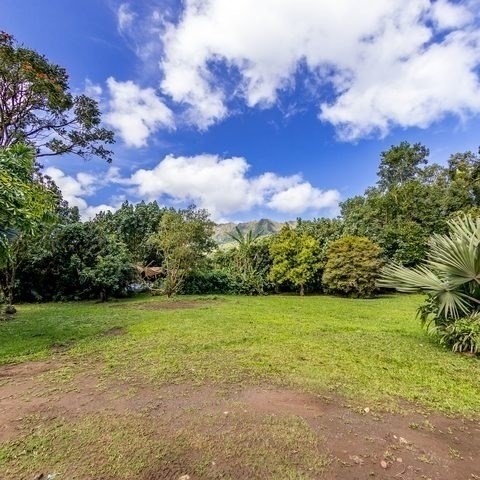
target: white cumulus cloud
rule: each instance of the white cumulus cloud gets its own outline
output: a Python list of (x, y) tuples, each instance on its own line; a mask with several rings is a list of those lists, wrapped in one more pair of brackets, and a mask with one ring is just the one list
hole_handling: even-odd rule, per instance
[(100, 85), (93, 82), (89, 79), (87, 78), (85, 81), (85, 87), (84, 91), (85, 95), (94, 99), (100, 102), (101, 100), (102, 95), (103, 91), (102, 87)]
[(302, 79), (297, 75), (299, 70), (308, 72), (309, 84), (314, 86), (320, 119), (332, 123), (343, 138), (351, 140), (374, 133), (386, 134), (393, 125), (425, 127), (449, 114), (460, 116), (480, 113), (480, 89), (478, 71), (480, 64), (480, 43), (478, 29), (480, 10), (478, 0), (459, 2), (444, 0), (371, 0), (364, 7), (356, 0), (186, 0), (178, 21), (166, 22), (160, 34), (163, 50), (160, 61), (162, 91), (176, 102), (187, 105), (189, 121), (203, 129), (228, 116), (233, 102), (240, 98), (250, 107), (266, 107), (274, 105), (282, 91), (289, 88)]
[(101, 211), (114, 211), (114, 206), (103, 204), (95, 206), (89, 205), (83, 197), (87, 197), (95, 193), (99, 185), (97, 178), (93, 175), (85, 172), (80, 172), (73, 176), (67, 175), (61, 170), (55, 167), (47, 167), (43, 173), (51, 178), (59, 188), (62, 193), (63, 198), (68, 202), (70, 207), (77, 207), (82, 218), (87, 219), (92, 218)]
[[(473, 11), (466, 6), (458, 3), (455, 4), (447, 0), (436, 0), (432, 6), (431, 12), (432, 18), (440, 29), (445, 29), (460, 28), (469, 23), (473, 20)], [(471, 6), (474, 8), (478, 6), (478, 1), (476, 5), (472, 2)]]
[(276, 210), (293, 214), (302, 214), (307, 208), (311, 210), (318, 211), (325, 208), (335, 208), (338, 204), (340, 200), (339, 192), (335, 190), (322, 191), (314, 187), (309, 182), (303, 182), (290, 187), (285, 190), (278, 192), (273, 195), (268, 203), (269, 207)]
[[(123, 176), (118, 167), (110, 167), (101, 177), (83, 171), (71, 176), (56, 167), (49, 167), (44, 170), (45, 174), (52, 178), (61, 191), (64, 199), (72, 206), (78, 207), (82, 219), (90, 219), (101, 211), (114, 211), (126, 198), (149, 201), (156, 200), (163, 204), (181, 206), (192, 203), (209, 211), (216, 221), (231, 219), (235, 214), (250, 212), (255, 215), (258, 210), (268, 209), (271, 213), (282, 214), (289, 218), (299, 214), (317, 215), (321, 214), (329, 215), (337, 210), (340, 199), (339, 191), (333, 189), (323, 190), (314, 186), (299, 174), (289, 175), (279, 175), (270, 171), (256, 176), (249, 174), (250, 164), (242, 157), (223, 158), (217, 155), (203, 154), (189, 157), (168, 155), (150, 169), (139, 169), (129, 176)], [(87, 198), (93, 195), (101, 195), (100, 190), (111, 185), (118, 185), (122, 194), (110, 199), (110, 204), (91, 205)]]
[[(278, 212), (288, 214), (315, 213), (323, 209), (338, 207), (339, 193), (335, 190), (324, 191), (314, 187), (299, 175), (283, 176), (270, 172), (257, 176), (248, 176), (249, 165), (243, 157), (222, 158), (216, 155), (203, 155), (189, 157), (167, 156), (152, 169), (139, 169), (127, 181), (134, 188), (137, 197), (151, 199), (160, 199), (167, 197), (175, 202), (193, 202), (198, 206), (209, 210), (216, 220), (240, 212), (246, 212), (258, 207), (268, 207)], [(125, 178), (121, 180), (125, 185)]]
[(153, 88), (142, 88), (132, 81), (118, 81), (111, 76), (107, 81), (107, 85), (110, 96), (108, 110), (105, 116), (105, 120), (112, 128), (116, 129), (127, 146), (132, 147), (142, 147), (147, 145), (147, 141), (150, 135), (162, 128), (174, 129), (174, 120), (172, 111), (166, 106), (162, 99), (158, 96)]

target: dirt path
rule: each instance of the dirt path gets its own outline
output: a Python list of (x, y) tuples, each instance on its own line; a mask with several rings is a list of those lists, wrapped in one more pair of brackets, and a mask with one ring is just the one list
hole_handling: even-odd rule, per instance
[(480, 422), (472, 420), (448, 418), (437, 414), (426, 416), (418, 414), (396, 415), (377, 412), (367, 408), (348, 408), (343, 399), (330, 396), (318, 396), (272, 387), (168, 385), (127, 384), (98, 376), (94, 371), (81, 372), (65, 382), (52, 381), (53, 373), (62, 366), (59, 362), (52, 361), (27, 363), (10, 367), (0, 367), (0, 443), (4, 450), (0, 449), (0, 476), (1, 480), (44, 479), (50, 474), (57, 480), (138, 478), (144, 480), (179, 479), (185, 480), (230, 478), (235, 479), (259, 478), (390, 479), (480, 480)]

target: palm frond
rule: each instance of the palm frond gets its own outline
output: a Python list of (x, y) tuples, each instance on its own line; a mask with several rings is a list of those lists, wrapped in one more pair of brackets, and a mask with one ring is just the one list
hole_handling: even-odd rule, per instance
[(399, 291), (409, 293), (421, 291), (425, 291), (433, 293), (450, 290), (451, 288), (448, 282), (440, 277), (436, 273), (425, 266), (420, 266), (413, 268), (408, 268), (396, 263), (384, 266), (377, 284), (380, 288), (393, 288)]
[(442, 273), (449, 277), (451, 283), (457, 285), (472, 281), (480, 283), (480, 272), (479, 249), (480, 239), (475, 239), (476, 235), (471, 234), (471, 237), (467, 239), (462, 236), (448, 236), (434, 235), (430, 243), (430, 250), (426, 264), (432, 269)]
[(461, 292), (453, 290), (449, 290), (442, 292), (435, 296), (438, 300), (439, 312), (444, 318), (450, 318), (457, 319), (464, 315), (468, 315), (472, 308), (472, 303), (475, 299)]
[[(480, 304), (479, 292), (480, 278), (480, 219), (474, 219), (470, 216), (465, 216), (449, 222), (450, 231), (448, 235), (434, 235), (431, 239), (428, 257), (423, 265), (413, 268), (407, 268), (398, 264), (392, 264), (384, 267), (380, 279), (377, 283), (379, 287), (394, 288), (403, 292), (425, 292), (429, 294), (431, 299), (436, 305), (436, 315), (446, 320), (467, 316), (478, 309)], [(424, 316), (431, 312), (430, 306), (421, 314)]]

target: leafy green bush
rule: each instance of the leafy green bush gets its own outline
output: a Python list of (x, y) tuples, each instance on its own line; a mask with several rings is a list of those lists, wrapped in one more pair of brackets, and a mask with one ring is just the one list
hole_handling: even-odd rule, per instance
[(236, 293), (236, 284), (233, 278), (227, 272), (214, 269), (212, 270), (203, 270), (191, 272), (185, 279), (181, 292), (183, 294), (227, 294)]
[(382, 264), (380, 257), (381, 251), (380, 247), (365, 237), (350, 236), (346, 236), (335, 241), (331, 244), (327, 253), (327, 261), (322, 279), (325, 291), (330, 293), (360, 298), (371, 297), (376, 289), (376, 283)]
[(269, 275), (269, 279), (276, 284), (279, 285), (286, 283), (290, 283), (299, 289), (300, 295), (304, 295), (306, 285), (314, 279), (321, 266), (320, 256), (321, 252), (319, 244), (315, 238), (306, 231), (302, 231), (291, 228), (287, 223), (276, 236), (270, 241), (269, 250), (272, 260), (272, 264)]
[(468, 352), (474, 354), (480, 353), (480, 313), (473, 316), (459, 319), (454, 322), (439, 328), (440, 338), (440, 343), (450, 348), (455, 352)]
[(180, 292), (186, 276), (205, 261), (207, 255), (213, 248), (215, 244), (212, 238), (214, 225), (205, 209), (196, 209), (193, 205), (185, 209), (176, 211), (172, 208), (163, 214), (157, 233), (150, 237), (150, 242), (163, 257), (162, 267), (164, 274), (162, 286), (164, 294), (170, 297)]
[(17, 298), (26, 301), (59, 301), (76, 299), (105, 298), (112, 296), (124, 296), (129, 285), (134, 282), (137, 276), (130, 253), (124, 243), (119, 240), (115, 234), (107, 234), (99, 225), (92, 222), (76, 222), (58, 226), (46, 231), (42, 237), (28, 243), (18, 268), (16, 277), (18, 281), (16, 290)]
[(91, 293), (103, 300), (107, 300), (111, 296), (119, 297), (125, 295), (128, 287), (136, 279), (136, 272), (133, 266), (130, 255), (125, 245), (113, 235), (107, 235), (105, 244), (99, 253), (93, 266), (84, 268), (80, 273), (80, 281)]

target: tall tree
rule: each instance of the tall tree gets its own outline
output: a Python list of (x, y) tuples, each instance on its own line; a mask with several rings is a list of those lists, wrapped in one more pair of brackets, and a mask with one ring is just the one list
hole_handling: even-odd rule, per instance
[(151, 237), (152, 244), (156, 246), (163, 258), (164, 292), (169, 297), (178, 293), (188, 273), (192, 271), (215, 245), (212, 237), (214, 224), (209, 218), (208, 212), (202, 209), (196, 210), (193, 206), (187, 209), (176, 211), (172, 209), (164, 213), (157, 233)]
[(300, 295), (304, 295), (305, 287), (309, 281), (314, 278), (321, 266), (320, 258), (321, 252), (318, 242), (310, 234), (292, 229), (289, 225), (285, 225), (278, 234), (272, 240), (270, 244), (270, 253), (272, 257), (273, 263), (270, 273), (270, 279), (276, 283), (290, 282), (299, 289)]
[(325, 290), (330, 293), (354, 297), (370, 297), (376, 289), (376, 281), (379, 275), (382, 262), (380, 258), (381, 250), (378, 246), (365, 237), (345, 236), (333, 242), (328, 249), (327, 258), (328, 258), (322, 278)]
[(363, 196), (358, 196), (348, 200), (341, 205), (345, 233), (352, 235), (366, 236), (380, 245), (386, 258), (411, 266), (416, 264), (424, 258), (428, 245), (428, 237), (434, 233), (446, 233), (448, 219), (460, 211), (469, 211), (479, 206), (480, 196), (480, 163), (478, 156), (470, 152), (452, 155), (446, 168), (435, 164), (427, 165), (428, 149), (419, 144), (411, 145), (406, 141), (382, 153), (377, 186), (369, 188)]
[(71, 153), (85, 158), (96, 156), (111, 161), (112, 152), (105, 147), (114, 142), (113, 132), (101, 126), (101, 117), (97, 102), (85, 95), (74, 96), (69, 92), (68, 77), (65, 69), (51, 62), (44, 56), (29, 48), (16, 44), (12, 36), (4, 32), (0, 32), (0, 147), (7, 147), (20, 143), (24, 143), (35, 146), (37, 157)]
[(457, 212), (463, 210), (467, 210), (480, 206), (480, 155), (469, 151), (461, 153), (456, 153), (449, 158), (448, 165), (446, 169), (447, 189), (446, 187), (445, 203), (449, 213)]
[(36, 234), (44, 223), (54, 218), (58, 200), (57, 195), (37, 178), (34, 162), (34, 154), (31, 148), (21, 144), (18, 144), (8, 148), (0, 149), (0, 267), (3, 271), (4, 284), (2, 288), (6, 294), (8, 303), (11, 304), (13, 299), (13, 287), (15, 279), (16, 257), (19, 246), (25, 237), (32, 236)]
[(388, 150), (381, 153), (381, 159), (378, 174), (379, 179), (378, 182), (379, 188), (383, 191), (387, 190), (395, 186), (400, 186), (411, 180), (417, 178), (421, 171), (421, 166), (428, 163), (429, 150), (426, 147), (419, 143), (411, 145), (409, 142), (403, 141), (399, 145), (393, 146)]
[(158, 263), (158, 258), (149, 242), (149, 237), (157, 231), (165, 208), (161, 208), (155, 201), (149, 203), (141, 202), (135, 205), (126, 201), (121, 206), (116, 212), (102, 212), (95, 217), (94, 221), (98, 224), (103, 225), (108, 232), (117, 234), (119, 239), (125, 243), (132, 257), (135, 262), (144, 265), (152, 263)]
[(22, 245), (23, 249), (18, 253), (17, 286), (15, 293), (18, 298), (29, 301), (69, 300), (74, 299), (101, 298), (105, 300), (110, 296), (124, 296), (128, 286), (135, 281), (136, 273), (130, 253), (125, 245), (115, 233), (109, 233), (95, 222), (74, 222), (69, 216), (61, 218), (61, 222), (46, 229), (33, 240), (29, 240)]
[(237, 226), (234, 233), (229, 235), (238, 244), (228, 254), (231, 272), (237, 278), (243, 292), (251, 294), (263, 294), (266, 282), (267, 273), (270, 267), (268, 247), (265, 241), (260, 241), (260, 232), (254, 233), (252, 228), (245, 233)]

